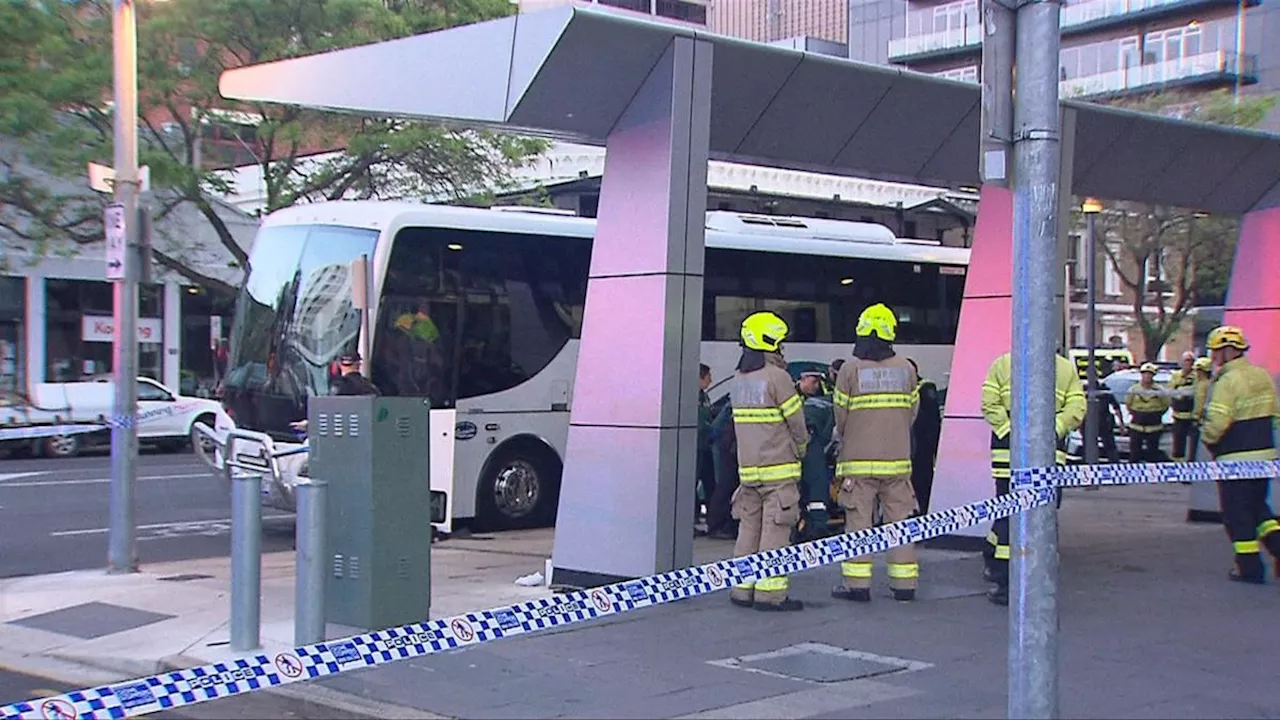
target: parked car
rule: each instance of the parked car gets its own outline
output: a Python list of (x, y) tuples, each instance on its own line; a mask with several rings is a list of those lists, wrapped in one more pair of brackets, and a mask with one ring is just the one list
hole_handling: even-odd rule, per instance
[[(212, 427), (229, 428), (233, 426), (232, 420), (216, 400), (180, 395), (151, 378), (139, 377), (137, 381), (138, 413), (138, 435), (140, 442), (156, 445), (170, 451), (181, 451), (195, 442), (209, 443), (195, 432), (194, 423), (204, 422)], [(87, 382), (65, 383), (40, 383), (34, 389), (33, 404), (63, 414), (64, 419), (79, 423), (105, 422), (113, 415), (114, 387), (111, 378), (103, 375)], [(34, 450), (51, 457), (74, 457), (85, 447), (109, 442), (110, 430), (96, 432), (43, 438)]]
[[(1102, 384), (1112, 393), (1121, 406), (1121, 413), (1127, 426), (1130, 421), (1130, 414), (1124, 400), (1129, 390), (1140, 381), (1140, 373), (1135, 369), (1128, 369), (1114, 373), (1102, 380)], [(1166, 412), (1163, 420), (1166, 431), (1162, 435), (1160, 441), (1160, 450), (1166, 460), (1170, 458), (1172, 453), (1171, 412)], [(1078, 459), (1084, 458), (1083, 436), (1083, 428), (1075, 431), (1068, 436), (1068, 454)], [(1116, 429), (1116, 445), (1122, 460), (1128, 461), (1129, 439), (1127, 432)], [(1166, 387), (1172, 375), (1171, 369), (1162, 367), (1154, 376), (1155, 385)], [(1099, 457), (1103, 462), (1107, 459)]]

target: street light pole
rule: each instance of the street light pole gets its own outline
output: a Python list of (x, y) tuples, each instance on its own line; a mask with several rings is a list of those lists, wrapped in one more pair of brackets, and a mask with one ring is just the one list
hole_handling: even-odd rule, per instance
[(1085, 461), (1089, 466), (1098, 463), (1098, 435), (1100, 419), (1096, 393), (1097, 384), (1096, 351), (1096, 215), (1101, 209), (1100, 202), (1088, 197), (1081, 206), (1086, 219), (1086, 292), (1087, 296), (1086, 327), (1087, 360), (1086, 383), (1087, 411), (1084, 431)]
[(129, 573), (138, 571), (136, 540), (134, 488), (138, 448), (136, 424), (138, 346), (137, 342), (138, 286), (140, 266), (138, 208), (139, 182), (137, 136), (137, 48), (135, 6), (134, 0), (113, 0), (114, 136), (114, 199), (122, 213), (125, 238), (122, 278), (114, 280), (113, 339), (114, 400), (111, 433), (111, 474), (108, 543), (108, 573)]
[[(1058, 275), (1058, 222), (1061, 150), (1059, 88), (1060, 0), (1023, 0), (1017, 8), (1015, 67), (1013, 274), (1011, 465), (1014, 470), (1055, 465), (1056, 288)], [(1050, 502), (1018, 514), (1011, 519), (1011, 571), (1008, 672), (1009, 678), (1008, 717), (1020, 720), (1059, 718), (1058, 685), (1058, 521), (1056, 503)]]

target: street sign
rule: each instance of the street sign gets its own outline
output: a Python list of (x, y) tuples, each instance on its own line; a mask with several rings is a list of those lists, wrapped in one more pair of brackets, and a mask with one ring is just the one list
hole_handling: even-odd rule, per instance
[[(90, 185), (93, 190), (104, 193), (112, 193), (114, 189), (115, 173), (114, 168), (90, 162), (88, 166), (88, 170)], [(150, 179), (149, 166), (141, 166), (138, 170), (139, 192), (146, 192), (150, 191)]]
[(111, 280), (122, 280), (125, 276), (125, 265), (127, 244), (124, 206), (118, 203), (111, 203), (104, 208), (104, 226), (106, 246), (106, 279)]

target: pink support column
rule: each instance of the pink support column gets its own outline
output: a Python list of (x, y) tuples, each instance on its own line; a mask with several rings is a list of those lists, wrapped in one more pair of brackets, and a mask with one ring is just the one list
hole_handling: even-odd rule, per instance
[[(1011, 349), (1013, 193), (1010, 189), (988, 184), (980, 189), (979, 208), (951, 367), (930, 510), (936, 511), (987, 498), (995, 493), (990, 471), (990, 430), (981, 413), (981, 388), (991, 361)], [(984, 525), (963, 529), (958, 534), (983, 538), (989, 529)]]
[(1240, 326), (1251, 344), (1248, 356), (1251, 361), (1264, 367), (1275, 377), (1280, 376), (1280, 208), (1268, 208), (1243, 215), (1224, 315), (1224, 324)]

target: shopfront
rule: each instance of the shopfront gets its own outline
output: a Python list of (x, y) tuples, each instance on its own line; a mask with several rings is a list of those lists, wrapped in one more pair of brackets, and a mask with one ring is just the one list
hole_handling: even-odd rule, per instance
[(182, 394), (203, 397), (212, 396), (225, 371), (234, 306), (234, 297), (224, 297), (193, 286), (186, 286), (181, 294), (181, 376), (179, 389)]
[[(54, 278), (45, 278), (45, 382), (76, 382), (111, 373), (113, 369), (113, 285), (105, 281)], [(157, 284), (141, 285), (139, 292), (139, 316), (137, 328), (139, 343), (139, 375), (164, 381), (164, 287)]]
[(24, 329), (25, 297), (26, 290), (24, 278), (18, 277), (0, 276), (0, 395), (26, 387), (22, 360), (24, 351), (25, 335)]

